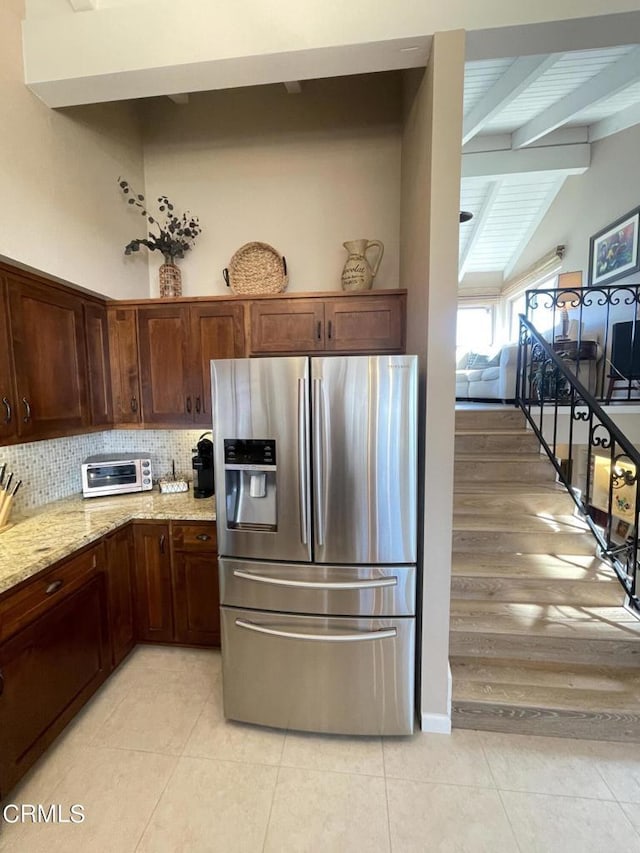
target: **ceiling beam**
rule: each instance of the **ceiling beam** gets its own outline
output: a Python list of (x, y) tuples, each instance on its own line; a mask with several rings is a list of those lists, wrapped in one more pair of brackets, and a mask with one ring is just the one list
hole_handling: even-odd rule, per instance
[(560, 175), (557, 180), (553, 183), (522, 238), (520, 243), (507, 264), (503, 274), (504, 281), (508, 281), (520, 257), (530, 241), (533, 235), (542, 221), (552, 203), (560, 191), (566, 179), (567, 175)]
[(505, 108), (546, 71), (557, 62), (562, 54), (556, 54), (549, 56), (529, 56), (517, 58), (506, 71), (471, 110), (464, 120), (463, 127), (463, 145), (476, 135), (494, 116)]
[(586, 144), (563, 145), (531, 148), (522, 150), (508, 150), (471, 153), (462, 154), (462, 179), (466, 181), (476, 179), (484, 180), (502, 177), (554, 172), (565, 175), (580, 174), (586, 171), (590, 164), (590, 146)]
[(589, 127), (589, 141), (591, 142), (599, 140), (640, 123), (640, 101), (619, 112), (607, 118), (601, 120)]
[(89, 11), (97, 9), (99, 0), (68, 0), (73, 10), (77, 12), (82, 11)]
[(512, 148), (520, 148), (527, 145), (570, 121), (582, 111), (598, 102), (610, 97), (640, 80), (640, 46), (635, 49), (607, 68), (552, 105), (512, 134)]
[(496, 180), (490, 184), (479, 213), (475, 215), (473, 222), (472, 230), (459, 260), (459, 270), (458, 277), (460, 283), (464, 276), (473, 251), (479, 240), (486, 224), (492, 208), (501, 186), (501, 180)]
[[(542, 139), (535, 142), (530, 147), (546, 147), (590, 142), (589, 131), (588, 126), (572, 126), (561, 128), (551, 133)], [(511, 133), (501, 133), (499, 134), (482, 134), (471, 139), (462, 149), (462, 154), (503, 150), (511, 150)]]

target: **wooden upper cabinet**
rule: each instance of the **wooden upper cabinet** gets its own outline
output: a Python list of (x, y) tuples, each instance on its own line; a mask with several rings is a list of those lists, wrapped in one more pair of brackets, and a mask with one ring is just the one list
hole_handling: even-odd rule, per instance
[(108, 310), (108, 317), (113, 405), (113, 413), (115, 424), (139, 424), (142, 420), (137, 331), (137, 313), (135, 308), (118, 308), (110, 306)]
[(325, 349), (324, 336), (324, 304), (322, 300), (288, 299), (277, 299), (269, 300), (257, 300), (251, 304), (251, 352), (257, 354), (300, 353), (321, 351)]
[(226, 302), (217, 302), (209, 304), (195, 304), (190, 307), (190, 340), (192, 363), (192, 378), (195, 397), (194, 408), (194, 423), (211, 426), (211, 401), (210, 360), (220, 358), (239, 358), (245, 356), (244, 309), (241, 304)]
[(367, 354), (403, 352), (405, 344), (405, 311), (406, 297), (403, 290), (396, 293), (370, 293), (357, 297), (344, 295), (309, 299), (288, 299), (284, 298), (257, 300), (251, 306), (251, 354), (302, 353), (338, 352)]
[(325, 300), (325, 349), (329, 351), (350, 352), (367, 352), (378, 353), (403, 351), (405, 346), (404, 333), (405, 319), (404, 294), (388, 296), (372, 294), (366, 298), (360, 299), (354, 298)]
[(196, 397), (191, 381), (189, 345), (189, 320), (188, 305), (155, 305), (138, 309), (138, 332), (143, 418), (145, 424), (187, 425), (193, 423)]
[(89, 388), (89, 403), (91, 423), (95, 425), (110, 425), (113, 421), (112, 392), (111, 383), (110, 364), (109, 334), (106, 308), (96, 303), (84, 302), (84, 311), (85, 329)]
[(7, 281), (11, 332), (18, 401), (18, 436), (36, 438), (80, 431), (89, 424), (83, 305), (82, 299), (71, 292), (9, 275)]
[(0, 442), (14, 437), (17, 433), (17, 420), (18, 414), (17, 401), (13, 381), (13, 377), (9, 328), (6, 299), (6, 285), (0, 277)]

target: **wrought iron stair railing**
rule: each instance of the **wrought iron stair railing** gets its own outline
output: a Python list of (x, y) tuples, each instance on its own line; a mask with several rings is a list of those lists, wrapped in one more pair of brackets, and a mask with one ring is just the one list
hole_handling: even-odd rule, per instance
[[(602, 558), (611, 566), (627, 596), (626, 604), (636, 615), (640, 615), (640, 602), (636, 588), (638, 569), (638, 519), (640, 508), (640, 453), (575, 375), (575, 361), (567, 360), (551, 346), (524, 315), (520, 315), (520, 331), (517, 370), (516, 400), (556, 470), (559, 480), (566, 487), (595, 538)], [(603, 471), (606, 479), (603, 485)]]

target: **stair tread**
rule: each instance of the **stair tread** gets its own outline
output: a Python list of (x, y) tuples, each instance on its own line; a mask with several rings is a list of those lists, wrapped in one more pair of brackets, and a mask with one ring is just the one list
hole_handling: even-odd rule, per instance
[(480, 494), (484, 493), (491, 494), (515, 494), (532, 495), (565, 494), (573, 506), (573, 501), (565, 487), (559, 483), (546, 481), (526, 483), (510, 481), (462, 481), (455, 486), (455, 494)]
[(572, 666), (534, 663), (526, 661), (478, 661), (463, 658), (452, 660), (453, 700), (529, 707), (533, 708), (573, 710), (585, 713), (607, 711), (640, 713), (640, 673), (639, 669), (581, 665)]
[(498, 554), (494, 555), (455, 553), (452, 560), (452, 576), (459, 576), (514, 579), (519, 581), (528, 579), (533, 580), (562, 579), (589, 582), (610, 582), (619, 584), (611, 568), (597, 557), (592, 555), (517, 554), (513, 555)]
[(516, 532), (572, 533), (583, 533), (590, 535), (589, 527), (577, 517), (572, 515), (542, 516), (528, 513), (516, 514), (512, 516), (496, 515), (488, 511), (473, 513), (454, 513), (453, 520), (453, 532), (467, 531)]
[(452, 632), (483, 634), (509, 634), (542, 637), (558, 637), (575, 639), (628, 640), (640, 643), (640, 621), (622, 606), (573, 606), (569, 605), (474, 601), (452, 600), (450, 623)]
[(526, 452), (509, 450), (505, 452), (488, 452), (484, 450), (455, 452), (455, 461), (493, 463), (515, 462), (522, 463), (540, 462), (546, 465), (550, 465), (548, 457), (537, 452)]
[(523, 436), (524, 435), (530, 436), (535, 439), (536, 437), (534, 432), (525, 428), (524, 426), (520, 427), (512, 426), (505, 426), (491, 429), (484, 427), (473, 427), (475, 428), (459, 427), (455, 427), (455, 435), (474, 435), (472, 436), (489, 434), (493, 435)]

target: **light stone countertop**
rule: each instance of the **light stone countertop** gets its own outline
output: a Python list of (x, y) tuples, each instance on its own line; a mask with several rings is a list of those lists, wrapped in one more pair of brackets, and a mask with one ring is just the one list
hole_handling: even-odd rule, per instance
[(209, 521), (216, 520), (215, 498), (194, 499), (192, 491), (173, 494), (161, 494), (155, 487), (152, 492), (99, 498), (83, 499), (80, 494), (48, 504), (16, 521), (15, 525), (0, 535), (0, 594), (102, 537), (131, 520), (164, 520)]

